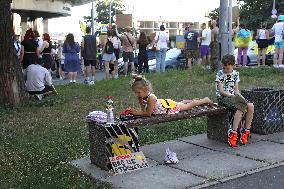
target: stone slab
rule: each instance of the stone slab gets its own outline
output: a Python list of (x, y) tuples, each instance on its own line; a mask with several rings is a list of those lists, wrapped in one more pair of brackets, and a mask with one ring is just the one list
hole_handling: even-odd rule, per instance
[[(206, 134), (199, 134), (201, 135), (188, 136), (190, 137), (185, 137), (178, 139), (178, 140), (204, 147), (213, 150), (220, 151), (224, 151), (229, 148), (230, 148), (228, 144), (226, 143), (220, 142), (213, 140), (208, 139)], [(259, 142), (263, 140), (265, 140), (268, 138), (264, 135), (252, 134), (250, 139), (249, 140), (249, 144), (251, 144)]]
[(250, 144), (245, 146), (241, 146), (237, 148), (227, 148), (225, 151), (232, 154), (240, 155), (240, 156), (252, 159), (266, 162), (271, 163), (275, 163), (284, 162), (284, 145), (278, 143), (266, 141), (259, 141), (261, 142)]
[(206, 177), (209, 180), (219, 179), (231, 176), (266, 166), (269, 164), (248, 159), (242, 157), (224, 153), (220, 152), (212, 152), (214, 151), (201, 155), (197, 157), (189, 158), (182, 160), (176, 165), (169, 165), (171, 166), (194, 174), (202, 177)]
[(94, 165), (90, 164), (91, 163), (89, 157), (80, 159), (71, 162), (74, 166), (78, 168), (87, 175), (91, 176), (93, 178), (98, 181), (111, 183), (115, 188), (132, 189), (140, 189), (144, 188), (151, 189), (169, 189), (182, 188), (194, 186), (205, 183), (205, 178), (199, 177), (189, 173), (184, 172), (180, 170), (170, 167), (162, 165), (155, 165), (154, 161), (148, 160), (149, 164), (151, 164), (150, 168), (145, 169), (121, 175), (112, 176), (108, 176), (108, 173)]
[(189, 157), (193, 157), (209, 152), (210, 150), (190, 144), (181, 141), (175, 140), (171, 140), (173, 141), (168, 141), (160, 143), (148, 145), (141, 147), (142, 150), (146, 157), (150, 158), (160, 163), (164, 163), (164, 158), (166, 154), (166, 149), (168, 148), (176, 153), (179, 160), (184, 159)]
[(270, 141), (278, 143), (284, 144), (284, 132), (279, 132), (281, 133), (278, 133), (267, 135), (267, 140)]

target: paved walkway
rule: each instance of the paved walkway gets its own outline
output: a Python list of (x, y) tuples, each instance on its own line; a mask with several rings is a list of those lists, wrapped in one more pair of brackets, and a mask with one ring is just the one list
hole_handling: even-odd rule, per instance
[[(56, 78), (53, 74), (53, 85), (64, 85), (69, 83), (69, 80), (67, 75), (66, 74), (66, 78), (63, 80), (58, 79), (60, 78)], [(96, 81), (99, 81), (104, 79), (104, 72), (99, 70), (97, 70), (96, 75)], [(77, 79), (77, 83), (83, 83), (84, 81), (84, 77), (82, 73), (80, 73), (79, 75), (78, 73)]]
[[(116, 176), (108, 176), (107, 172), (100, 169), (90, 163), (89, 157), (87, 157), (73, 161), (72, 164), (91, 177), (99, 181), (112, 183), (116, 188), (135, 189), (162, 189), (185, 188), (202, 188), (222, 183), (234, 179), (284, 165), (284, 132), (268, 135), (261, 135), (253, 134), (249, 144), (245, 146), (241, 146), (235, 149), (230, 148), (227, 144), (209, 140), (205, 134), (186, 137), (175, 140), (144, 146), (141, 149), (147, 158), (150, 168), (137, 171)], [(166, 165), (163, 163), (165, 151), (168, 147), (176, 153), (180, 161), (177, 165)]]

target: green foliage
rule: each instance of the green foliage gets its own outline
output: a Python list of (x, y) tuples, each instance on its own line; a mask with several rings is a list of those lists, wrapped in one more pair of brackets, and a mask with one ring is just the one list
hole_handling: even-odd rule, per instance
[[(259, 28), (261, 23), (263, 22), (267, 22), (269, 29), (275, 22), (275, 20), (271, 18), (271, 13), (273, 6), (273, 1), (261, 0), (238, 0), (241, 6), (240, 15), (240, 22), (246, 24), (247, 28), (252, 29), (250, 30), (255, 30)], [(278, 13), (284, 13), (284, 1), (276, 1), (277, 3), (276, 8), (278, 11)]]
[(215, 21), (219, 22), (219, 14), (220, 8), (217, 8), (213, 10), (209, 13), (209, 15), (205, 16), (211, 19), (209, 20), (217, 20)]
[[(98, 17), (96, 19), (97, 22), (101, 22), (103, 24), (109, 24), (109, 8), (110, 0), (97, 0), (96, 3), (96, 8), (98, 15)], [(113, 0), (112, 5), (111, 13), (112, 19), (112, 23), (114, 22), (113, 19), (113, 15), (114, 17), (115, 13), (117, 14), (122, 14), (123, 9), (124, 11), (124, 6), (122, 0)]]
[[(96, 110), (104, 111), (104, 104), (108, 95), (113, 96), (114, 101), (115, 113), (118, 114), (125, 108), (129, 106), (139, 108), (137, 98), (131, 90), (130, 84), (131, 78), (128, 77), (117, 80), (105, 81), (100, 81), (91, 86), (80, 84), (73, 85), (57, 86), (58, 95), (48, 98), (41, 102), (32, 101), (29, 106), (16, 109), (0, 109), (0, 179), (0, 188), (39, 188), (43, 189), (56, 188), (111, 188), (110, 185), (97, 183), (81, 173), (76, 169), (72, 167), (70, 162), (75, 159), (85, 157), (89, 155), (88, 131), (85, 118), (88, 112)], [(152, 82), (155, 94), (160, 98), (171, 98), (178, 101), (183, 99), (200, 98), (207, 96), (215, 100), (215, 86), (214, 81), (216, 73), (196, 67), (192, 71), (187, 71), (174, 70), (163, 74), (147, 74), (146, 77)], [(206, 118), (197, 118), (189, 121), (177, 121), (140, 129), (139, 134), (142, 145), (160, 142), (190, 135), (206, 132)], [(271, 68), (259, 68), (251, 69), (240, 69), (240, 73), (241, 81), (240, 85), (241, 89), (245, 89), (259, 87), (267, 87), (284, 88), (283, 77), (284, 72)]]

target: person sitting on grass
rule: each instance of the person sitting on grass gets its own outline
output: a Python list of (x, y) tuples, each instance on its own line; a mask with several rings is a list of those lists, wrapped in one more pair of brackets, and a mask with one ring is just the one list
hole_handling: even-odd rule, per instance
[(48, 70), (40, 65), (39, 63), (38, 65), (39, 60), (38, 60), (33, 64), (29, 65), (25, 72), (26, 80), (26, 84), (25, 82), (27, 92), (31, 95), (35, 95), (40, 101), (43, 97), (58, 93), (57, 92), (52, 84), (52, 79), (50, 75)]
[(140, 116), (144, 116), (148, 117), (153, 115), (154, 114), (174, 114), (178, 113), (182, 111), (190, 110), (195, 107), (198, 106), (206, 104), (211, 105), (214, 103), (207, 97), (202, 99), (194, 100), (184, 100), (180, 102), (176, 102), (172, 100), (168, 99), (158, 99), (153, 93), (152, 86), (150, 82), (143, 77), (138, 75), (134, 75), (133, 78), (132, 89), (134, 92), (138, 97), (139, 103), (141, 107), (141, 110), (136, 110), (132, 108), (128, 108), (129, 112), (133, 115)]
[(240, 141), (243, 145), (247, 144), (250, 133), (251, 124), (253, 119), (254, 109), (254, 104), (250, 103), (241, 95), (239, 91), (239, 87), (238, 83), (240, 82), (239, 73), (235, 69), (234, 71), (235, 65), (235, 57), (232, 55), (225, 55), (222, 60), (223, 70), (221, 70), (217, 73), (215, 83), (216, 81), (216, 93), (219, 106), (220, 105), (228, 108), (229, 110), (236, 111), (235, 116), (234, 114), (233, 128), (228, 131), (228, 142), (231, 147), (237, 147), (237, 139), (238, 135), (237, 131), (241, 121), (243, 114), (247, 112), (246, 119), (244, 127), (240, 129), (241, 132)]

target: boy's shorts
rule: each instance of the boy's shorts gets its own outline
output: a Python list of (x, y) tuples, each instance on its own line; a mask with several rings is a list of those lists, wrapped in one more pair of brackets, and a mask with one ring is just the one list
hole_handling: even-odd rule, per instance
[(218, 104), (227, 108), (230, 110), (234, 111), (239, 110), (245, 113), (246, 113), (248, 108), (247, 103), (249, 103), (245, 98), (239, 95), (234, 95), (230, 97), (219, 97), (217, 98), (218, 102)]

